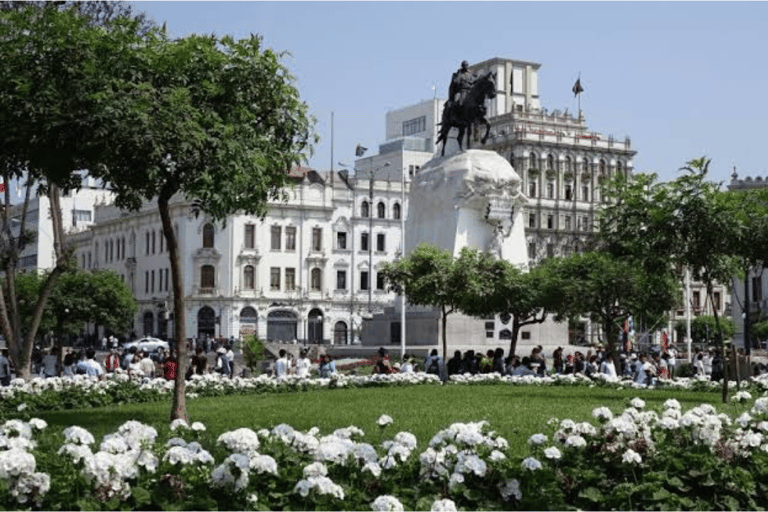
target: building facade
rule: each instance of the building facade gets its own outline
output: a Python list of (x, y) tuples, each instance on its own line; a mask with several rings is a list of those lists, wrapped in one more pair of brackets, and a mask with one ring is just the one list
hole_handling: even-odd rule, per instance
[[(171, 203), (172, 221), (178, 237), (185, 299), (186, 330), (189, 337), (238, 337), (253, 332), (264, 340), (346, 344), (354, 341), (365, 317), (393, 302), (394, 297), (386, 291), (378, 270), (382, 263), (394, 259), (401, 249), (400, 226), (404, 210), (402, 180), (364, 180), (351, 178), (345, 173), (319, 173), (307, 167), (291, 170), (292, 185), (286, 201), (274, 202), (264, 220), (250, 215), (233, 215), (224, 223), (215, 223), (204, 215), (192, 216), (190, 203), (177, 196)], [(117, 272), (127, 282), (139, 304), (139, 312), (131, 334), (174, 337), (170, 264), (156, 203), (151, 202), (135, 213), (124, 212), (109, 204), (96, 206), (92, 228), (71, 237), (78, 263), (82, 268), (108, 268)]]

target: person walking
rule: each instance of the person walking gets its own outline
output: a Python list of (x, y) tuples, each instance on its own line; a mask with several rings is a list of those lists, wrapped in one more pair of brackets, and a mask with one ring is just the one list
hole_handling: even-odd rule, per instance
[(0, 385), (5, 386), (10, 385), (11, 379), (11, 366), (8, 357), (9, 354), (8, 349), (3, 349), (0, 352)]
[(288, 360), (286, 356), (287, 353), (285, 349), (279, 349), (279, 357), (275, 363), (275, 376), (277, 380), (283, 380), (287, 377), (288, 369)]

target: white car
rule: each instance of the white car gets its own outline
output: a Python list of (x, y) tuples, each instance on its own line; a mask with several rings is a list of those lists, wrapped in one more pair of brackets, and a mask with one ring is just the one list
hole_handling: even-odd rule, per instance
[(169, 345), (167, 341), (161, 340), (157, 338), (149, 337), (145, 337), (140, 339), (129, 342), (124, 345), (125, 350), (129, 350), (133, 347), (136, 347), (137, 351), (155, 352), (161, 349), (168, 354), (169, 349)]

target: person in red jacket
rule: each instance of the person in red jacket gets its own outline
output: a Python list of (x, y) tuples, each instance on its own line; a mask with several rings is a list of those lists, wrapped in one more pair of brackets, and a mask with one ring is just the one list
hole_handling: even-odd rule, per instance
[(111, 373), (115, 371), (120, 365), (120, 361), (117, 349), (112, 349), (110, 353), (105, 360), (105, 367), (107, 373)]
[(169, 352), (169, 354), (161, 365), (163, 370), (163, 374), (165, 379), (170, 381), (175, 380), (178, 367), (178, 363), (173, 352)]

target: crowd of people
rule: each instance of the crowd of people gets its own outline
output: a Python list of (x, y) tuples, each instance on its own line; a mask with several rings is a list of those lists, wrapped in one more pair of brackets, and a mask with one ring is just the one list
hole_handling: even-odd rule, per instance
[[(423, 360), (407, 353), (400, 362), (393, 363), (386, 348), (380, 348), (373, 364), (373, 374), (410, 373), (420, 371), (436, 375), (444, 382), (452, 375), (497, 373), (508, 376), (534, 376), (580, 374), (591, 377), (602, 374), (608, 377), (628, 378), (637, 383), (653, 385), (660, 379), (668, 379), (676, 376), (678, 362), (675, 347), (655, 353), (623, 351), (614, 360), (600, 344), (565, 355), (562, 346), (554, 350), (548, 361), (542, 346), (534, 347), (527, 356), (506, 356), (503, 348), (489, 349), (484, 353), (471, 350), (454, 352), (454, 356), (445, 362), (435, 348)], [(88, 375), (101, 378), (106, 374), (121, 370), (146, 379), (161, 377), (174, 381), (179, 367), (173, 350), (166, 355), (162, 349), (151, 353), (133, 348), (122, 350), (113, 346), (99, 362), (94, 347), (78, 350), (66, 346), (63, 354), (59, 355), (59, 346), (41, 351), (34, 359), (33, 372), (42, 377)], [(235, 376), (235, 361), (234, 346), (226, 340), (209, 340), (198, 343), (192, 342), (190, 348), (194, 350), (185, 377), (215, 373), (230, 377)], [(335, 362), (330, 354), (322, 354), (314, 364), (310, 359), (305, 347), (296, 358), (282, 348), (272, 368), (272, 376), (281, 381), (291, 374), (303, 379), (313, 376), (327, 378), (337, 371)], [(696, 376), (717, 381), (724, 377), (724, 365), (718, 350), (697, 350), (693, 354), (690, 371)], [(0, 385), (7, 386), (15, 373), (6, 348), (0, 351)], [(757, 362), (753, 367), (754, 374), (768, 373), (768, 367)], [(211, 349), (215, 353), (212, 363), (207, 353)]]

